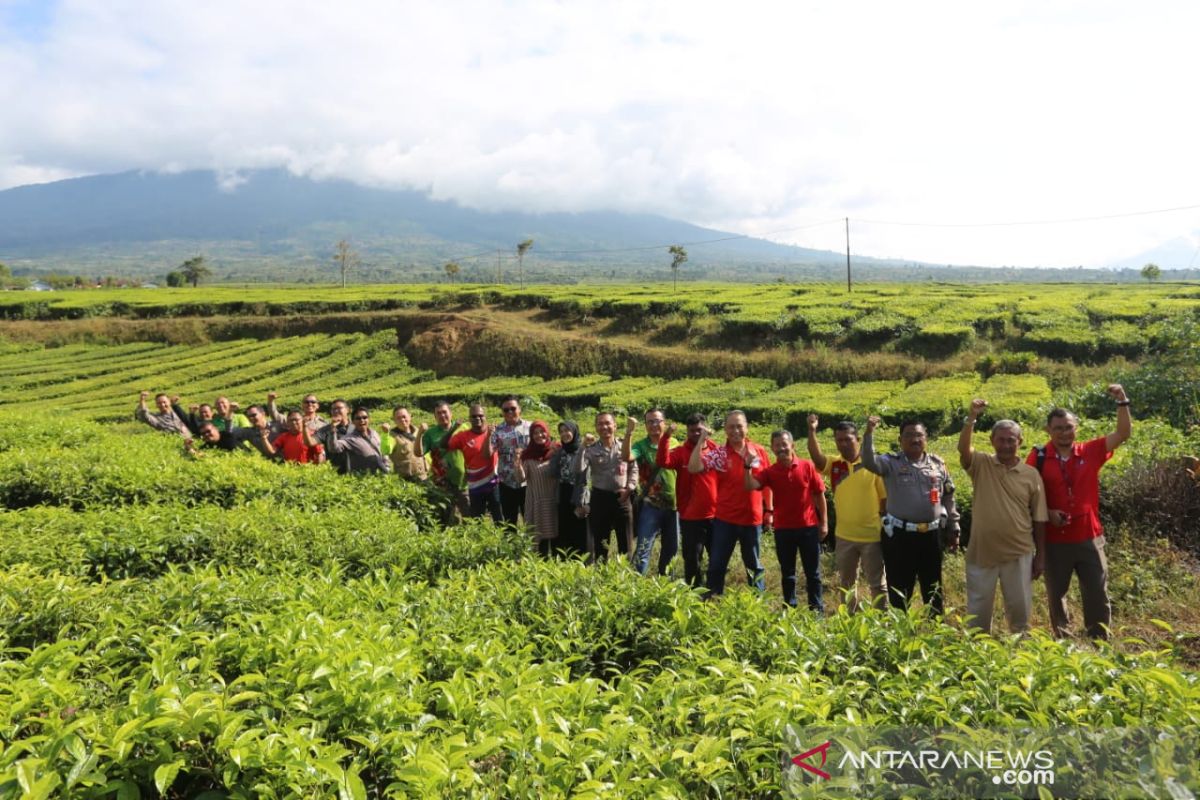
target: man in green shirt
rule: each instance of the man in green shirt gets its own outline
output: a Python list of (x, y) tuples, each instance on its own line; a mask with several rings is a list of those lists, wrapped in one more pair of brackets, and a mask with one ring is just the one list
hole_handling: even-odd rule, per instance
[(466, 491), (466, 470), (462, 451), (449, 449), (446, 445), (451, 435), (466, 423), (453, 421), (451, 406), (447, 400), (439, 400), (434, 407), (435, 425), (431, 426), (427, 423), (421, 423), (417, 430), (418, 434), (414, 455), (419, 458), (429, 454), (434, 485), (448, 492), (452, 502), (449, 522), (459, 522), (469, 509)]
[[(644, 417), (647, 436), (631, 444), (637, 425), (636, 418), (627, 419), (627, 434), (624, 438), (623, 455), (626, 461), (636, 460), (638, 466), (639, 484), (635, 527), (637, 539), (634, 563), (640, 574), (647, 575), (651, 553), (656, 536), (661, 530), (662, 538), (658, 563), (658, 574), (666, 575), (671, 561), (679, 550), (679, 528), (675, 493), (676, 475), (675, 470), (659, 467), (656, 462), (656, 455), (663, 432), (665, 416), (661, 409), (650, 409)], [(670, 439), (671, 447), (679, 446), (677, 441)]]

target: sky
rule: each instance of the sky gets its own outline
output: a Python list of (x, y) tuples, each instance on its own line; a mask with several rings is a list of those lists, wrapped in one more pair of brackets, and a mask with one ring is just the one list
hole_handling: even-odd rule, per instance
[(646, 212), (801, 246), (843, 250), (849, 217), (852, 251), (861, 255), (987, 266), (1108, 266), (1172, 241), (1178, 268), (1200, 263), (1200, 170), (1195, 43), (1200, 4), (1192, 2), (852, 2), (458, 2), (376, 2), (109, 0), (0, 0), (0, 188), (122, 170), (214, 169), (234, 192), (242, 170), (283, 166), (302, 176), (345, 178), (371, 186), (419, 189), (482, 210)]

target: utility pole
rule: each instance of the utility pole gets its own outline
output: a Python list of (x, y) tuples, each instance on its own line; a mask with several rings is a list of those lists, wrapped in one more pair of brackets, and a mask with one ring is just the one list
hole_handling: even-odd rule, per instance
[(847, 216), (845, 219), (846, 245), (846, 267), (847, 289), (848, 293), (852, 292), (851, 269), (850, 240), (850, 235), (849, 220)]
[(501, 251), (497, 248), (497, 285), (502, 285), (501, 257)]

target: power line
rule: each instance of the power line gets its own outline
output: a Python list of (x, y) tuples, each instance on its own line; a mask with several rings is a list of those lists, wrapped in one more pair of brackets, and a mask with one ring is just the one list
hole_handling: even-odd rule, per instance
[[(880, 220), (842, 217), (752, 234), (739, 234), (703, 240), (665, 242), (660, 244), (618, 248), (594, 248), (551, 250), (538, 250), (539, 254), (545, 256), (558, 256), (644, 252), (665, 249), (673, 245), (692, 247), (756, 238), (761, 238), (834, 224), (852, 222), (862, 224), (907, 227), (944, 228), (985, 228), (1073, 224), (1153, 215), (1200, 209), (1200, 204), (1168, 208), (1069, 218), (1016, 221), (962, 223)], [(457, 261), (466, 261), (482, 258), (501, 257), (495, 248), (453, 258)], [(515, 256), (504, 253), (502, 257), (506, 260), (515, 260)]]
[(1094, 216), (1046, 220), (995, 222), (971, 223), (943, 223), (875, 220), (852, 218), (852, 221), (864, 224), (917, 227), (963, 228), (1024, 226), (1066, 224), (1126, 218), (1200, 209), (1200, 204), (1186, 206)]

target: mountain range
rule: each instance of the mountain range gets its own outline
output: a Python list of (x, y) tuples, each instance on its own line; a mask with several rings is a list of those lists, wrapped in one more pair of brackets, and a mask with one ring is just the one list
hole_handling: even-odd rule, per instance
[[(164, 173), (131, 171), (0, 190), (0, 259), (18, 275), (60, 273), (156, 279), (194, 255), (205, 255), (217, 280), (327, 282), (338, 274), (331, 258), (335, 243), (345, 238), (361, 258), (354, 278), (365, 281), (444, 280), (443, 266), (450, 260), (461, 264), (460, 280), (491, 281), (498, 273), (515, 274), (517, 243), (531, 238), (535, 243), (521, 266), (529, 280), (664, 279), (670, 276), (669, 244), (685, 244), (689, 257), (681, 276), (688, 279), (844, 278), (846, 253), (796, 247), (707, 228), (660, 216), (603, 211), (579, 213), (484, 212), (433, 198), (423, 192), (370, 188), (342, 180), (317, 180), (277, 169), (242, 172), (230, 179), (211, 171)], [(1031, 271), (955, 268), (910, 261), (856, 256), (853, 261), (864, 277), (906, 279), (932, 277), (934, 270), (944, 279), (1005, 280)], [(1047, 270), (1038, 279), (1081, 278), (1077, 270)]]

